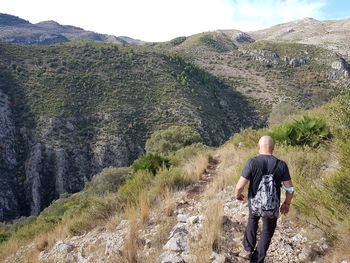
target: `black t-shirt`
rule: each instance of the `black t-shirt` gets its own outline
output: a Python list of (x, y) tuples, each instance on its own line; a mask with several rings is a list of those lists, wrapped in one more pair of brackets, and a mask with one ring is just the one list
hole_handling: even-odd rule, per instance
[[(288, 167), (284, 161), (278, 159), (272, 155), (263, 155), (261, 154), (249, 160), (248, 160), (241, 174), (241, 176), (249, 180), (251, 182), (249, 183), (248, 196), (249, 198), (254, 197), (257, 191), (261, 179), (264, 174), (269, 174), (273, 173), (275, 168), (274, 178), (276, 183), (277, 189), (277, 193), (280, 200), (281, 188), (281, 182), (291, 180)], [(276, 161), (280, 161), (279, 162), (276, 167)]]

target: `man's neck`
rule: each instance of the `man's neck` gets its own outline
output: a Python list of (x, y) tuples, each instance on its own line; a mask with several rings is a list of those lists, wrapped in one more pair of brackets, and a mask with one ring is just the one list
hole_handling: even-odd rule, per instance
[(259, 152), (260, 155), (272, 155), (272, 153), (266, 152)]

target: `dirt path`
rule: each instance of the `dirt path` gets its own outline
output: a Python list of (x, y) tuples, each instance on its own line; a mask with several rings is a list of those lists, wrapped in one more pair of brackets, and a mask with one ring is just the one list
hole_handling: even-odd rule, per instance
[[(235, 200), (234, 195), (234, 186), (228, 185), (218, 188), (214, 187), (220, 179), (220, 157), (217, 153), (209, 158), (208, 165), (198, 182), (181, 191), (173, 191), (171, 199), (174, 205), (174, 213), (167, 215), (158, 207), (152, 211), (149, 220), (138, 233), (141, 247), (137, 249), (138, 262), (177, 263), (242, 263), (247, 261), (237, 256), (237, 252), (241, 246), (243, 234), (248, 216), (247, 203)], [(130, 226), (128, 220), (121, 220), (117, 226), (110, 229), (104, 228), (97, 228), (80, 236), (69, 237), (57, 241), (51, 250), (41, 252), (40, 258), (45, 262), (85, 263), (92, 262), (123, 262), (114, 259), (124, 250), (125, 240), (128, 236)], [(289, 217), (280, 217), (278, 225), (269, 250), (265, 263), (319, 262), (318, 257), (326, 253), (329, 249), (328, 242), (316, 235), (316, 229), (310, 229), (310, 226), (299, 226)], [(206, 242), (208, 233), (208, 221), (219, 218), (218, 228), (222, 230), (219, 245), (215, 246)], [(198, 258), (202, 252), (201, 247), (205, 247), (205, 259)], [(219, 209), (212, 209), (214, 203)], [(308, 234), (313, 231), (313, 238)], [(6, 262), (15, 262), (13, 259)], [(218, 215), (215, 211), (221, 211)]]
[(187, 192), (187, 198), (194, 199), (200, 198), (200, 195), (204, 192), (206, 187), (209, 183), (213, 181), (213, 179), (217, 174), (217, 168), (220, 162), (219, 155), (215, 154), (217, 155), (210, 156), (209, 159), (208, 165), (207, 167), (201, 176), (200, 180), (196, 183), (192, 185), (190, 189)]
[[(164, 246), (164, 252), (160, 258), (160, 263), (181, 263), (196, 262), (190, 243), (194, 240), (199, 243), (206, 238), (203, 228), (206, 217), (206, 213), (208, 206), (207, 190), (219, 174), (218, 167), (220, 163), (220, 156), (216, 154), (210, 157), (208, 166), (203, 173), (199, 182), (191, 186), (186, 192), (183, 199), (177, 203), (175, 214), (177, 215), (177, 223), (170, 232), (168, 241)], [(279, 218), (277, 227), (265, 261), (267, 263), (310, 262), (308, 261), (319, 262), (317, 259), (328, 251), (330, 245), (321, 236), (316, 234), (317, 229), (310, 229), (310, 226), (304, 227), (299, 226), (289, 217), (284, 216)], [(213, 249), (211, 257), (208, 262), (219, 263), (242, 263), (248, 261), (239, 257), (237, 253), (241, 248), (242, 240), (248, 216), (248, 210), (247, 203), (235, 200), (234, 195), (234, 186), (226, 186), (222, 191), (218, 191), (213, 198), (222, 203), (224, 212), (222, 220), (222, 234), (220, 247)], [(310, 231), (315, 233), (314, 237), (308, 236)], [(258, 232), (258, 237), (261, 229), (261, 223)]]

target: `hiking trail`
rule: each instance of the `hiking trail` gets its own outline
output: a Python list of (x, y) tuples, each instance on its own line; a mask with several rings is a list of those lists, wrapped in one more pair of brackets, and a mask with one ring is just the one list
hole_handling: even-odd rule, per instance
[[(138, 246), (136, 254), (137, 262), (148, 263), (203, 263), (207, 262), (214, 263), (241, 263), (248, 261), (239, 257), (237, 253), (241, 247), (242, 239), (248, 216), (248, 210), (247, 203), (235, 200), (234, 195), (234, 185), (223, 185), (218, 191), (216, 183), (220, 180), (220, 155), (215, 153), (209, 157), (207, 168), (203, 172), (198, 182), (188, 186), (186, 189), (172, 193), (171, 200), (175, 206), (172, 215), (166, 215), (163, 211), (164, 207), (152, 208), (148, 222), (144, 223), (137, 232), (138, 240)], [(122, 257), (125, 245), (131, 228), (129, 221), (124, 219), (111, 229), (105, 226), (98, 228), (79, 236), (68, 237), (56, 240), (53, 246), (40, 252), (39, 256), (40, 262), (80, 263), (95, 262), (127, 262)], [(325, 239), (316, 234), (318, 230), (306, 224), (304, 228), (292, 221), (291, 217), (283, 216), (279, 218), (277, 227), (265, 263), (315, 262), (327, 252), (330, 246)], [(208, 217), (212, 219), (219, 219), (219, 227), (222, 231), (217, 244), (210, 245), (208, 253), (202, 253), (202, 246), (208, 251), (207, 235)], [(21, 251), (16, 255), (7, 259), (7, 263), (13, 262), (21, 257)], [(165, 235), (163, 241), (159, 244), (159, 237)], [(33, 244), (26, 249), (33, 250)], [(164, 229), (164, 221), (169, 227)], [(307, 233), (314, 232), (312, 237)], [(223, 212), (215, 214), (217, 210)]]

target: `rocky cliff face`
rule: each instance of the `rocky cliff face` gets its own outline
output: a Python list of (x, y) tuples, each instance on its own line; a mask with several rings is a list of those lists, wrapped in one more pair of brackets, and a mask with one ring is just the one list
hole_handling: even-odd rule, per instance
[[(114, 166), (120, 167), (130, 165), (130, 162), (143, 153), (143, 143), (135, 141), (122, 134), (106, 133), (100, 130), (94, 138), (85, 137), (84, 141), (77, 140), (76, 133), (81, 131), (82, 123), (96, 125), (84, 118), (80, 119), (72, 118), (67, 119), (53, 118), (43, 120), (37, 128), (30, 130), (23, 127), (17, 136), (21, 136), (22, 146), (25, 150), (25, 154), (21, 156), (23, 160), (17, 160), (20, 153), (15, 149), (16, 145), (15, 127), (13, 123), (7, 101), (0, 109), (0, 129), (1, 133), (0, 142), (2, 156), (0, 170), (1, 189), (0, 204), (0, 220), (10, 220), (22, 215), (37, 215), (55, 199), (64, 193), (76, 192), (82, 189), (86, 180), (90, 178), (105, 167)], [(23, 162), (24, 170), (19, 169), (18, 162)], [(59, 139), (59, 136), (68, 137)], [(20, 207), (18, 202), (22, 202)]]
[(16, 158), (15, 147), (16, 142), (15, 139), (15, 128), (12, 117), (12, 113), (10, 108), (10, 104), (7, 96), (0, 90), (0, 182), (1, 180), (0, 189), (0, 221), (2, 221), (15, 215), (18, 208), (18, 204), (16, 196), (15, 181), (14, 175), (17, 162)]

